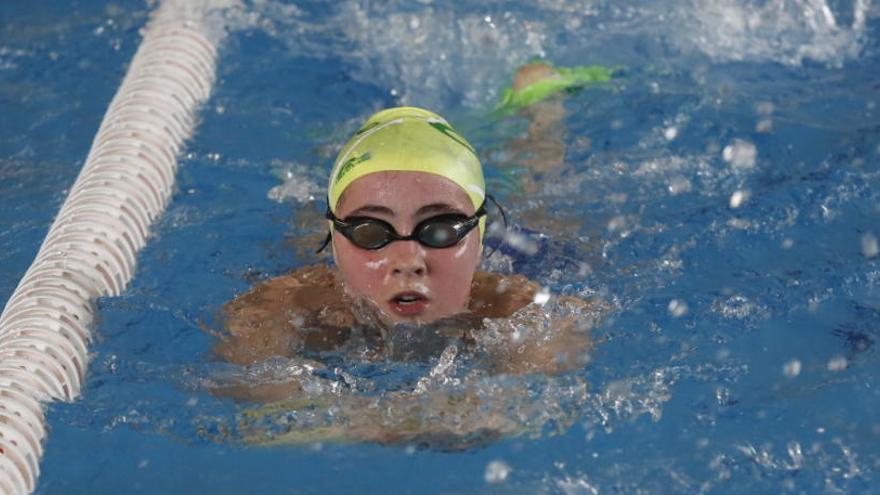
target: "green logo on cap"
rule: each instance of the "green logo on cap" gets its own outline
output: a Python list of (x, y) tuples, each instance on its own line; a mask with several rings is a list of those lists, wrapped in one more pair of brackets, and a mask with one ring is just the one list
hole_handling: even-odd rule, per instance
[(442, 122), (438, 122), (429, 122), (429, 125), (455, 141), (460, 144), (466, 148), (472, 153), (476, 156), (476, 151), (452, 128), (448, 125)]
[(350, 158), (342, 165), (337, 173), (334, 183), (338, 183), (341, 179), (357, 165), (370, 159), (371, 157), (370, 153), (367, 152), (360, 155), (353, 156)]

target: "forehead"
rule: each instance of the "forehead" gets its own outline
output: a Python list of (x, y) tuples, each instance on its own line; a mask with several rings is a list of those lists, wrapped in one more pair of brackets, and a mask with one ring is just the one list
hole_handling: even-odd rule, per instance
[(351, 183), (341, 196), (337, 207), (338, 211), (347, 211), (356, 209), (368, 204), (388, 207), (396, 211), (415, 209), (428, 204), (446, 204), (472, 214), (474, 209), (468, 194), (460, 186), (448, 179), (439, 175), (424, 172), (406, 171), (384, 171), (363, 176)]

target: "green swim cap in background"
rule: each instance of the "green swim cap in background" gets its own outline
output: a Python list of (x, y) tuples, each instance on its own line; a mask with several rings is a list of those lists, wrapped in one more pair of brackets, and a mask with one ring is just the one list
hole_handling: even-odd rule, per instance
[(476, 209), (482, 205), (485, 197), (485, 182), (481, 164), (473, 147), (440, 116), (424, 109), (413, 107), (398, 107), (381, 111), (371, 116), (342, 149), (331, 171), (328, 190), (328, 201), (331, 211), (335, 212), (340, 197), (347, 187), (359, 178), (373, 173), (387, 171), (414, 171), (434, 174), (447, 178), (458, 185), (467, 193)]
[(503, 114), (513, 113), (523, 108), (543, 100), (559, 92), (578, 89), (586, 86), (608, 82), (616, 71), (614, 68), (598, 65), (570, 67), (554, 67), (548, 63), (544, 64), (554, 70), (553, 76), (537, 81), (518, 91), (514, 91), (512, 87), (505, 88), (502, 93), (501, 100), (496, 107), (496, 112)]

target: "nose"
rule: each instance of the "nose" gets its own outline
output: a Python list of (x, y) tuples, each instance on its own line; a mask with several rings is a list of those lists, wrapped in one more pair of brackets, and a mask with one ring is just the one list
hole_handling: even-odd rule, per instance
[(389, 254), (391, 275), (399, 277), (408, 277), (412, 276), (419, 277), (423, 276), (427, 273), (426, 252), (423, 247), (414, 241), (398, 241), (391, 243), (388, 247), (390, 250)]

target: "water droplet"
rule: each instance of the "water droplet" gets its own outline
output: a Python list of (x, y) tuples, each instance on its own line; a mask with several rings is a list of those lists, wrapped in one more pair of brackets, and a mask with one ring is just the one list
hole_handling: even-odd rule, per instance
[(534, 296), (533, 301), (535, 304), (542, 305), (546, 304), (549, 300), (551, 296), (550, 290), (546, 287), (542, 287)]
[(801, 361), (794, 359), (785, 364), (783, 368), (783, 372), (787, 377), (792, 378), (796, 377), (800, 374), (802, 367)]
[(757, 149), (755, 145), (747, 141), (739, 139), (735, 139), (732, 143), (728, 145), (723, 149), (722, 154), (723, 159), (737, 169), (749, 169), (755, 167), (757, 156)]
[(609, 221), (607, 225), (607, 230), (610, 232), (621, 230), (625, 227), (626, 223), (625, 217), (621, 216), (616, 216)]
[(829, 371), (836, 372), (845, 370), (848, 366), (848, 362), (846, 358), (842, 356), (836, 356), (829, 360), (827, 364), (827, 368)]
[(748, 200), (750, 195), (748, 191), (742, 190), (736, 190), (731, 196), (729, 202), (729, 206), (734, 209), (739, 208), (744, 202)]
[(504, 241), (513, 248), (522, 253), (528, 255), (533, 255), (537, 254), (539, 248), (538, 243), (526, 235), (513, 231), (507, 231), (504, 236)]
[(688, 305), (683, 301), (675, 299), (669, 301), (668, 310), (672, 316), (677, 318), (685, 315), (688, 311)]
[(878, 255), (878, 252), (880, 252), (880, 247), (878, 247), (878, 238), (871, 233), (865, 233), (861, 239), (861, 250), (863, 255), (867, 258), (872, 258)]
[(487, 464), (484, 476), (485, 481), (492, 484), (504, 482), (508, 477), (511, 471), (510, 466), (501, 460), (493, 460)]
[(773, 127), (773, 120), (769, 118), (765, 118), (758, 121), (755, 128), (756, 132), (761, 133), (768, 133), (772, 131)]
[(689, 192), (691, 189), (691, 185), (690, 181), (686, 178), (682, 176), (678, 176), (673, 178), (672, 178), (668, 186), (669, 192), (673, 195), (677, 195), (683, 193)]
[(766, 101), (761, 101), (756, 106), (756, 110), (759, 114), (766, 115), (771, 115), (774, 111), (774, 103)]

